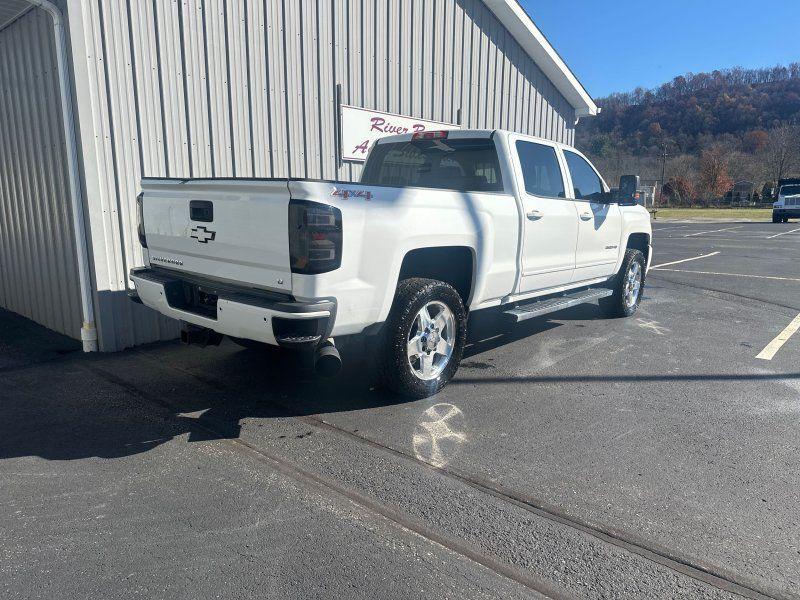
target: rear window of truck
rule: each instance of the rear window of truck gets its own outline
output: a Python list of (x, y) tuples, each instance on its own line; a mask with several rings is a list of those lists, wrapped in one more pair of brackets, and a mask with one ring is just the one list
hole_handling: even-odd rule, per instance
[(371, 151), (360, 182), (366, 185), (377, 185), (397, 187), (415, 187), (473, 192), (503, 192), (503, 185), (497, 151), (494, 141), (490, 139), (439, 139), (379, 144)]

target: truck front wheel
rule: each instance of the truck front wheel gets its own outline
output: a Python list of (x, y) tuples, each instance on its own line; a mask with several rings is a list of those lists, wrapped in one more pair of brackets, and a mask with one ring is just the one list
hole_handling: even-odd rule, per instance
[(424, 398), (438, 393), (454, 375), (460, 363), (466, 338), (467, 316), (461, 297), (453, 287), (446, 283), (432, 279), (413, 278), (400, 281), (389, 318), (385, 327), (379, 367), (381, 380), (386, 387), (399, 394), (415, 398)]
[(644, 286), (646, 265), (645, 258), (641, 251), (634, 249), (627, 249), (620, 271), (611, 282), (613, 292), (611, 296), (600, 300), (600, 307), (607, 316), (612, 318), (632, 316), (636, 311), (640, 303)]

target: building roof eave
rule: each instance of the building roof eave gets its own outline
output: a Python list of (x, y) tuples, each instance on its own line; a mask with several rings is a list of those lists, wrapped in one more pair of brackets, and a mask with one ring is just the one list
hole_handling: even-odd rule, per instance
[(599, 115), (599, 108), (587, 91), (517, 0), (483, 0), (490, 9), (526, 52), (576, 111), (576, 117)]

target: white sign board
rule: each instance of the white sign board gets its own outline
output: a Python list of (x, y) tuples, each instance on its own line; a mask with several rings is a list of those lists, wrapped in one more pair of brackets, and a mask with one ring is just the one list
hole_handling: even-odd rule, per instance
[(460, 129), (458, 125), (449, 124), (393, 114), (369, 110), (351, 106), (341, 105), (341, 133), (342, 141), (341, 154), (342, 160), (364, 162), (374, 142), (383, 137), (425, 131), (447, 130)]

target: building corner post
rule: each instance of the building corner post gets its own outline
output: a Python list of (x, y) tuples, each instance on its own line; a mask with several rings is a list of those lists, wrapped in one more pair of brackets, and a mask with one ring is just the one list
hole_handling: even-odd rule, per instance
[(46, 11), (53, 21), (56, 49), (61, 104), (68, 163), (68, 175), (73, 227), (75, 239), (79, 274), (82, 315), (81, 340), (84, 352), (98, 352), (98, 337), (95, 323), (93, 286), (91, 281), (88, 242), (86, 234), (83, 202), (81, 190), (78, 144), (75, 123), (75, 113), (70, 82), (67, 35), (63, 14), (59, 8), (49, 0), (28, 0), (29, 3)]

